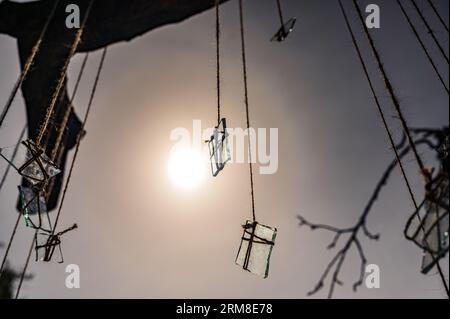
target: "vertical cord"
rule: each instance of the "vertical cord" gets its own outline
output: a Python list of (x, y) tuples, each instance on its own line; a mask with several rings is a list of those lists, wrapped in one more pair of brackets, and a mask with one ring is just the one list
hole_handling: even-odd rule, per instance
[(77, 92), (89, 55), (89, 53), (86, 53), (81, 66), (72, 95), (70, 99), (69, 104), (65, 112), (61, 126), (58, 131), (57, 140), (56, 138), (55, 146), (53, 150), (50, 158), (55, 164), (56, 157), (61, 145), (62, 140), (65, 132), (70, 115), (73, 109), (72, 105)]
[(417, 30), (411, 20), (400, 0), (396, 0), (401, 10), (417, 40), (422, 48), (426, 55), (428, 60), (433, 68), (439, 80), (445, 89), (447, 93), (448, 95), (449, 93), (449, 89), (446, 84), (431, 56), (431, 55), (428, 51)]
[(68, 188), (72, 175), (74, 167), (75, 162), (77, 158), (79, 151), (82, 133), (84, 130), (88, 117), (90, 113), (93, 101), (95, 95), (99, 80), (101, 72), (102, 71), (107, 51), (107, 46), (103, 51), (100, 62), (97, 72), (93, 87), (91, 93), (84, 119), (83, 118), (82, 126), (80, 132), (77, 137), (77, 141), (75, 151), (67, 178), (61, 200), (59, 205), (58, 210), (51, 234), (53, 236), (55, 233), (62, 209), (65, 199)]
[(36, 230), (30, 247), (29, 250), (26, 261), (21, 274), (19, 283), (16, 291), (15, 298), (16, 299), (18, 299), (21, 289), (26, 273), (30, 260), (32, 252), (36, 242), (37, 230)]
[(441, 23), (444, 27), (446, 29), (447, 33), (449, 32), (449, 28), (440, 14), (434, 4), (431, 0), (427, 0), (432, 9), (438, 18)]
[(220, 71), (220, 23), (219, 0), (215, 0), (216, 23), (216, 69), (217, 91), (217, 101), (218, 115), (217, 113), (218, 118), (217, 122), (219, 126), (219, 124), (221, 120), (221, 85), (220, 78), (221, 80)]
[(281, 0), (275, 0), (277, 1), (277, 5), (278, 11), (280, 22), (282, 27), (284, 27), (284, 20), (282, 11)]
[[(20, 213), (19, 213), (16, 220), (12, 233), (8, 242), (6, 250), (4, 255), (2, 261), (0, 268), (0, 279), (1, 279), (9, 252), (18, 227), (19, 222), (22, 214)], [(24, 137), (26, 131), (27, 125), (25, 125), (19, 137), (18, 142), (16, 145), (12, 155), (10, 161), (13, 162), (16, 156), (21, 142)], [(6, 169), (1, 182), (0, 183), (0, 191), (2, 189), (12, 165), (8, 165)]]
[(10, 159), (5, 171), (0, 182), (0, 193), (6, 181), (6, 180), (12, 165), (9, 163), (13, 163), (14, 160), (17, 154), (19, 148), (24, 137), (27, 127), (27, 125), (25, 125), (20, 134), (18, 139), (17, 144), (16, 144)]
[(92, 7), (95, 0), (91, 0), (87, 8), (81, 27), (77, 32), (69, 53), (69, 54), (61, 71), (57, 86), (52, 97), (51, 102), (48, 108), (46, 113), (42, 124), (40, 127), (36, 141), (36, 145), (39, 147), (41, 146), (42, 140), (49, 124), (51, 118), (55, 110), (55, 107), (61, 90), (64, 84), (64, 81), (71, 59), (75, 53), (81, 40), (82, 35), (88, 18)]
[(246, 57), (245, 40), (244, 20), (243, 13), (243, 7), (242, 0), (239, 0), (239, 5), (240, 27), (241, 36), (242, 56), (243, 72), (244, 88), (245, 98), (246, 118), (248, 134), (249, 139), (248, 143), (249, 151), (249, 166), (250, 178), (251, 192), (252, 212), (253, 222), (256, 222), (255, 203), (254, 186), (253, 173), (252, 158), (251, 135), (250, 125), (249, 106), (248, 90), (247, 67)]
[(359, 17), (364, 30), (365, 35), (368, 40), (380, 71), (387, 90), (393, 103), (394, 107), (402, 125), (403, 130), (407, 137), (411, 148), (413, 152), (418, 165), (422, 174), (426, 174), (425, 167), (421, 158), (414, 143), (408, 124), (404, 116), (399, 102), (395, 94), (393, 87), (385, 69), (380, 56), (371, 35), (370, 34), (364, 20), (361, 9), (357, 1), (358, 0), (352, 0), (355, 7)]
[(44, 38), (48, 29), (49, 25), (55, 14), (58, 5), (60, 0), (56, 0), (46, 21), (37, 41), (33, 47), (30, 54), (27, 59), (23, 67), (21, 74), (18, 79), (14, 86), (10, 95), (6, 103), (0, 116), (0, 127), (2, 126), (5, 119), (8, 113), (16, 95), (19, 89), (26, 78), (38, 52), (40, 51), (41, 45)]
[(428, 22), (418, 6), (416, 1), (415, 0), (411, 0), (411, 2), (419, 15), (421, 19), (425, 25), (427, 29), (433, 40), (439, 49), (439, 50), (447, 62), (448, 63), (449, 63), (449, 59), (445, 51), (436, 37), (434, 32), (430, 26)]

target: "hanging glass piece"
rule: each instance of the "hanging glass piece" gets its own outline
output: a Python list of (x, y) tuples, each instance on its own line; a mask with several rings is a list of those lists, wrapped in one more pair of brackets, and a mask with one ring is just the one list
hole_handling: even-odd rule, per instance
[(426, 200), (425, 205), (426, 213), (422, 221), (422, 223), (425, 233), (422, 238), (422, 244), (425, 250), (422, 265), (422, 272), (427, 273), (433, 268), (436, 262), (446, 255), (449, 250), (449, 185), (448, 176), (439, 176), (434, 185), (438, 185), (436, 190), (433, 190)]
[(228, 135), (226, 123), (226, 119), (224, 117), (220, 122), (218, 126), (214, 128), (214, 132), (209, 141), (207, 141), (210, 155), (210, 161), (212, 176), (216, 177), (219, 173), (225, 166), (227, 162), (231, 159), (231, 155), (228, 142)]
[(441, 172), (438, 176), (426, 185), (427, 190), (425, 199), (419, 207), (418, 211), (411, 215), (407, 223), (405, 234), (407, 239), (411, 240), (424, 251), (424, 256), (422, 262), (422, 272), (426, 274), (434, 267), (436, 263), (448, 253), (449, 249), (449, 182), (447, 173)]
[(61, 247), (61, 242), (60, 238), (56, 235), (51, 235), (48, 233), (42, 232), (38, 232), (35, 236), (35, 261), (41, 261), (48, 262), (52, 260), (54, 254), (56, 253), (55, 257), (58, 257), (58, 263), (63, 263), (63, 259)]
[(0, 156), (4, 158), (7, 162), (15, 168), (18, 172), (22, 176), (33, 185), (36, 185), (40, 183), (45, 182), (49, 179), (55, 176), (61, 172), (58, 168), (44, 152), (42, 148), (38, 147), (32, 140), (28, 139), (20, 143), (17, 150), (17, 154), (12, 162), (10, 160), (11, 156), (8, 155), (12, 148), (4, 148), (0, 149)]
[(294, 29), (296, 22), (296, 18), (292, 18), (287, 21), (287, 22), (283, 24), (274, 36), (272, 37), (271, 41), (283, 42)]
[(45, 232), (37, 232), (35, 235), (35, 260), (38, 261), (50, 262), (53, 257), (57, 257), (58, 263), (64, 263), (64, 260), (61, 245), (61, 236), (66, 233), (77, 228), (76, 224), (71, 227), (63, 231), (56, 234), (53, 234)]
[(263, 225), (256, 222), (247, 221), (245, 226), (243, 226), (244, 230), (236, 260), (236, 264), (240, 266), (244, 269), (256, 275), (266, 278), (268, 277), (271, 253), (273, 248), (277, 232), (278, 229)]
[[(19, 186), (20, 200), (20, 204), (25, 221), (27, 227), (30, 227), (36, 229), (40, 229), (46, 231), (50, 231), (43, 228), (42, 223), (42, 218), (47, 212), (47, 207), (45, 198), (42, 191), (36, 190), (35, 189), (21, 186)], [(52, 225), (48, 225), (48, 229), (50, 229)]]

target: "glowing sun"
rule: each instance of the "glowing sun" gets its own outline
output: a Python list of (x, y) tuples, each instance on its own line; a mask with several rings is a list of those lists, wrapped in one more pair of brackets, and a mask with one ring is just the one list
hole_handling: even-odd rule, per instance
[(178, 187), (184, 189), (193, 189), (199, 186), (205, 177), (206, 175), (207, 166), (201, 152), (188, 148), (180, 148), (172, 150), (168, 164), (168, 171), (171, 181)]

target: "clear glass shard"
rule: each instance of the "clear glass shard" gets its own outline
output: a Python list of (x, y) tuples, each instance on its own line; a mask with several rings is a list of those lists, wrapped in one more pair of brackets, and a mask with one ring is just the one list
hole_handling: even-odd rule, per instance
[(213, 134), (208, 142), (208, 145), (210, 156), (211, 171), (213, 176), (216, 177), (219, 173), (225, 166), (227, 162), (231, 160), (231, 154), (228, 141), (228, 137), (229, 135), (227, 131), (226, 120), (227, 119), (223, 118), (217, 127), (215, 127)]
[[(20, 199), (22, 211), (25, 221), (27, 227), (31, 227), (37, 229), (41, 229), (45, 230), (42, 224), (42, 219), (45, 214), (47, 214), (47, 207), (45, 198), (42, 193), (31, 188), (19, 186)], [(48, 224), (47, 228), (49, 229), (52, 227)]]
[(33, 141), (29, 140), (22, 143), (27, 148), (27, 152), (25, 162), (19, 170), (20, 174), (33, 184), (41, 183), (55, 176), (61, 172), (58, 168), (43, 151), (36, 146)]
[(269, 271), (270, 259), (275, 240), (277, 233), (277, 229), (257, 223), (258, 222), (247, 221), (245, 226), (243, 226), (244, 230), (236, 260), (236, 264), (240, 266), (244, 269), (256, 275), (264, 278), (268, 278)]
[(280, 28), (277, 32), (272, 38), (271, 41), (283, 42), (294, 29), (296, 22), (296, 18), (291, 18), (285, 23)]
[(16, 169), (21, 176), (28, 180), (31, 184), (35, 185), (39, 183), (44, 182), (62, 172), (58, 168), (44, 152), (42, 149), (38, 148), (32, 140), (29, 139), (24, 141), (19, 144), (12, 147), (8, 147), (0, 149), (0, 156)]
[(60, 240), (59, 235), (52, 235), (48, 233), (44, 232), (37, 232), (35, 239), (35, 249), (36, 261), (40, 261), (49, 262), (54, 258), (60, 262), (62, 261), (61, 241)]

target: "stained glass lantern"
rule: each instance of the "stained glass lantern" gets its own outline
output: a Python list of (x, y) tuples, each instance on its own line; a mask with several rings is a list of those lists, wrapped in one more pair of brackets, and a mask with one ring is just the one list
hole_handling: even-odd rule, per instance
[(214, 128), (214, 132), (209, 141), (207, 141), (209, 150), (210, 158), (211, 171), (213, 176), (216, 177), (224, 168), (227, 162), (231, 159), (231, 155), (229, 147), (228, 138), (229, 135), (227, 131), (226, 120), (224, 117), (220, 122), (218, 126)]
[(284, 23), (273, 37), (271, 40), (272, 41), (283, 42), (294, 29), (296, 22), (296, 18), (291, 18), (285, 23)]
[[(47, 207), (45, 198), (42, 191), (32, 188), (27, 187), (19, 186), (20, 199), (20, 203), (21, 211), (25, 220), (26, 226), (36, 229), (40, 229), (45, 230), (42, 225), (42, 218), (47, 212)], [(52, 225), (48, 225), (48, 229), (50, 229)]]
[(14, 149), (11, 153), (16, 152), (15, 156), (8, 154), (12, 148), (4, 148), (0, 149), (0, 155), (29, 182), (33, 185), (36, 185), (47, 181), (61, 172), (58, 168), (44, 152), (44, 150), (36, 145), (32, 140), (30, 139), (23, 141), (19, 144), (17, 149)]
[(277, 232), (278, 229), (256, 223), (258, 222), (247, 221), (245, 226), (243, 226), (244, 230), (236, 260), (236, 264), (240, 266), (244, 269), (256, 275), (264, 278), (268, 278), (270, 259)]

